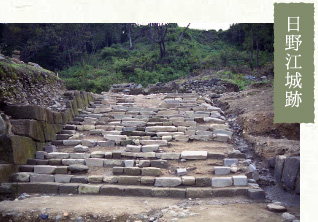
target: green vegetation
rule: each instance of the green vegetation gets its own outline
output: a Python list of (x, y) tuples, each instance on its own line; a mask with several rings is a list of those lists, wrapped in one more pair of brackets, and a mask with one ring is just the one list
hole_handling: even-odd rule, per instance
[[(225, 31), (220, 31), (211, 30), (207, 31), (190, 29), (179, 27), (175, 24), (162, 24), (154, 23), (147, 26), (132, 24), (12, 24), (0, 26), (0, 39), (2, 35), (2, 43), (10, 42), (14, 36), (21, 41), (26, 38), (28, 45), (23, 48), (18, 43), (2, 44), (3, 52), (9, 53), (13, 49), (20, 49), (22, 60), (24, 59), (39, 63), (43, 67), (59, 72), (59, 76), (65, 80), (68, 89), (77, 89), (95, 92), (107, 91), (112, 84), (127, 82), (141, 83), (144, 87), (157, 82), (166, 82), (191, 75), (199, 75), (204, 69), (218, 70), (227, 70), (220, 73), (219, 78), (238, 84), (241, 89), (250, 84), (251, 80), (244, 78), (245, 75), (253, 74), (253, 70), (266, 69), (273, 61), (273, 24), (235, 24)], [(34, 36), (27, 38), (32, 32)]]

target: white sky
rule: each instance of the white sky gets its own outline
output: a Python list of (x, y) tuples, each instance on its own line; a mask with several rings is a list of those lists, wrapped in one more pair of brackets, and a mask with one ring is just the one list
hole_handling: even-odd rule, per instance
[[(213, 29), (217, 31), (220, 29), (225, 30), (229, 29), (231, 23), (191, 23), (189, 27), (189, 28), (194, 29), (209, 30)], [(185, 27), (189, 24), (187, 23), (179, 23), (177, 24), (181, 27)]]

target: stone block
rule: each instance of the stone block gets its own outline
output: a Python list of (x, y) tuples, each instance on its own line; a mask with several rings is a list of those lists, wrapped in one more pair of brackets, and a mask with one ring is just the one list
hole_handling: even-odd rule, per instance
[(43, 159), (41, 160), (45, 159), (45, 155), (48, 153), (44, 151), (37, 151), (36, 154), (36, 159)]
[(66, 166), (56, 166), (55, 173), (56, 174), (67, 174), (68, 172), (68, 167)]
[(109, 141), (98, 141), (97, 144), (102, 147), (115, 147), (115, 141), (111, 140), (107, 140)]
[(156, 158), (156, 153), (154, 152), (143, 152), (141, 153), (136, 153), (135, 152), (134, 157), (138, 158), (151, 159)]
[(80, 144), (83, 142), (80, 140), (63, 140), (63, 145), (68, 146), (75, 146)]
[(62, 194), (78, 194), (78, 190), (79, 184), (62, 184), (60, 185), (59, 186), (59, 193)]
[(182, 182), (180, 177), (160, 177), (155, 179), (155, 186), (158, 187), (173, 187), (181, 185)]
[(70, 159), (86, 159), (91, 157), (91, 154), (87, 153), (70, 153)]
[(11, 129), (14, 134), (17, 135), (29, 137), (37, 141), (45, 142), (45, 138), (44, 133), (42, 128), (42, 124), (40, 121), (29, 119), (11, 119), (10, 122), (12, 126)]
[(212, 190), (211, 188), (207, 188), (203, 187), (201, 188), (186, 188), (186, 197), (189, 198), (205, 198), (212, 197)]
[(86, 185), (79, 185), (79, 186), (78, 190), (79, 194), (99, 194), (100, 190), (100, 189), (102, 185), (88, 185), (84, 184)]
[(187, 169), (185, 168), (181, 168), (177, 169), (177, 175), (179, 176), (183, 176), (187, 174)]
[(124, 160), (124, 166), (127, 167), (134, 167), (134, 165), (135, 161), (133, 160)]
[(79, 164), (73, 164), (69, 166), (68, 169), (71, 173), (87, 173), (88, 171), (88, 166), (83, 165)]
[(107, 176), (103, 178), (103, 182), (109, 184), (117, 184), (118, 182), (119, 177), (117, 176)]
[(238, 159), (224, 159), (224, 166), (232, 166), (230, 165), (234, 164), (238, 165)]
[(281, 180), (284, 167), (285, 161), (287, 157), (282, 155), (278, 155), (280, 156), (276, 156), (275, 165), (274, 176), (275, 180), (279, 183), (281, 183)]
[[(19, 183), (18, 186), (18, 193), (31, 193), (50, 194), (58, 194), (59, 185), (61, 184), (57, 183), (54, 183), (54, 176), (52, 175), (47, 175), (53, 177), (53, 181), (49, 182), (41, 183), (42, 182), (23, 183)], [(40, 175), (43, 176), (47, 176), (45, 175)]]
[(154, 152), (158, 151), (159, 147), (159, 145), (143, 145), (141, 149), (143, 153), (144, 152)]
[(54, 174), (56, 169), (56, 167), (54, 166), (49, 166), (37, 165), (35, 166), (34, 167), (34, 173), (41, 174)]
[(72, 177), (70, 182), (73, 183), (79, 183), (84, 184), (88, 183), (88, 178), (84, 176), (74, 176)]
[(225, 175), (230, 174), (231, 170), (231, 167), (219, 166), (215, 166), (214, 169), (215, 175)]
[(93, 140), (82, 140), (81, 144), (84, 146), (91, 147), (97, 146), (97, 141)]
[(141, 179), (141, 184), (144, 185), (154, 185), (155, 179), (155, 177), (147, 176), (142, 176)]
[(125, 150), (128, 152), (141, 152), (141, 146), (139, 145), (127, 145)]
[(124, 166), (124, 164), (123, 160), (109, 159), (105, 159), (103, 164), (105, 164), (102, 166), (106, 167), (119, 166)]
[[(22, 172), (34, 172), (34, 166), (32, 165), (20, 165), (19, 167), (19, 171)], [(7, 171), (7, 169), (4, 169), (4, 171)]]
[(112, 171), (113, 173), (113, 175), (123, 175), (124, 173), (124, 167), (113, 167)]
[(229, 142), (231, 138), (229, 135), (225, 134), (214, 134), (214, 140), (220, 142)]
[(168, 165), (168, 161), (166, 160), (151, 160), (150, 164), (152, 168), (153, 167), (162, 168), (166, 168)]
[(231, 177), (233, 178), (233, 182), (234, 186), (247, 186), (248, 183), (247, 178), (245, 175), (240, 175), (236, 176)]
[(181, 154), (181, 158), (184, 159), (207, 159), (207, 151), (183, 151)]
[(56, 152), (56, 146), (54, 145), (47, 145), (44, 147), (44, 151), (48, 153), (55, 152)]
[(281, 181), (291, 190), (294, 190), (296, 184), (295, 184), (297, 176), (300, 170), (300, 157), (290, 157), (286, 158), (284, 166), (282, 173)]
[(86, 146), (81, 145), (77, 145), (74, 147), (74, 151), (77, 152), (88, 152), (89, 150), (90, 149)]
[(45, 155), (45, 158), (48, 159), (65, 159), (69, 158), (70, 154), (69, 153), (57, 152), (51, 152), (53, 153), (49, 153)]
[(36, 159), (36, 165), (48, 165), (48, 160), (44, 160)]
[(186, 189), (178, 188), (170, 188), (170, 192), (169, 197), (176, 198), (185, 198), (186, 196)]
[(201, 176), (197, 176), (195, 180), (195, 186), (202, 187), (210, 187), (211, 185), (211, 178), (209, 177)]
[(13, 182), (29, 182), (30, 180), (30, 173), (22, 172), (17, 172), (19, 173), (15, 173), (10, 176), (10, 181)]
[(92, 176), (88, 176), (88, 182), (91, 183), (102, 183), (103, 182), (103, 178), (105, 178), (101, 175), (90, 175)]
[(139, 167), (149, 167), (151, 163), (151, 161), (149, 160), (139, 160)]
[(141, 169), (137, 167), (127, 167), (129, 168), (124, 168), (124, 174), (128, 175), (135, 176), (141, 175)]
[(125, 189), (125, 195), (130, 196), (136, 196), (147, 197), (151, 196), (151, 194), (152, 188), (148, 187), (140, 187), (126, 186)]
[(73, 176), (73, 175), (57, 174), (55, 176), (55, 182), (62, 183), (70, 183), (71, 179)]
[(110, 195), (121, 196), (125, 195), (125, 187), (113, 185), (103, 185), (100, 189), (100, 194), (103, 195)]
[(141, 171), (143, 176), (155, 176), (153, 177), (160, 176), (162, 174), (161, 171), (161, 169), (159, 168), (151, 167), (148, 167), (140, 169), (143, 171)]
[(212, 178), (212, 187), (225, 187), (232, 186), (233, 183), (232, 178), (233, 177), (214, 177), (216, 178)]
[(263, 190), (259, 188), (260, 189), (249, 189), (248, 192), (248, 197), (252, 199), (258, 200), (262, 200), (265, 199), (265, 194), (264, 190)]
[(221, 119), (210, 117), (203, 117), (204, 122), (208, 123), (221, 124), (225, 124), (225, 121)]
[(125, 185), (140, 185), (140, 176), (120, 176), (118, 179), (118, 184)]
[(168, 188), (152, 188), (151, 191), (151, 196), (154, 197), (169, 197), (170, 193), (170, 189)]
[(193, 176), (184, 176), (180, 177), (182, 178), (182, 185), (185, 185), (190, 186), (195, 185), (196, 178)]
[(167, 146), (168, 144), (169, 143), (165, 140), (140, 140), (140, 144), (145, 145), (152, 145)]
[(54, 182), (54, 175), (42, 174), (32, 174), (34, 175), (30, 175), (30, 182)]
[(79, 165), (85, 165), (85, 159), (62, 159), (62, 164), (68, 166), (76, 164)]
[(104, 166), (104, 159), (94, 158), (88, 158), (90, 159), (85, 159), (85, 165), (87, 166), (102, 167)]
[(169, 160), (178, 160), (180, 157), (180, 153), (157, 153), (156, 156), (158, 159)]
[(90, 156), (92, 158), (105, 158), (105, 151), (93, 151)]

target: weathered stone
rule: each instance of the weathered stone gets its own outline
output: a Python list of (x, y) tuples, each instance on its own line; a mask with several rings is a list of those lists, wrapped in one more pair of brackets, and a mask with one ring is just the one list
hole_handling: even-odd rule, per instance
[(88, 178), (84, 176), (74, 176), (72, 177), (70, 182), (73, 183), (85, 183), (83, 184), (88, 183)]
[(270, 211), (279, 213), (286, 212), (287, 210), (285, 207), (279, 204), (272, 203), (267, 205), (267, 209)]
[(141, 170), (143, 176), (160, 176), (162, 174), (160, 168), (150, 167), (146, 167), (148, 168), (142, 168), (142, 172)]
[(231, 167), (215, 166), (214, 169), (215, 175), (225, 175), (230, 174), (231, 170)]
[(141, 152), (141, 146), (139, 145), (127, 145), (126, 147), (126, 151), (129, 152)]
[(180, 154), (178, 153), (157, 153), (156, 156), (158, 159), (169, 160), (176, 160), (180, 158)]
[(44, 142), (45, 140), (44, 132), (43, 131), (42, 124), (40, 121), (29, 119), (13, 119), (9, 121), (11, 122), (12, 127), (11, 129), (13, 133), (17, 135), (29, 137), (35, 140)]
[(44, 166), (40, 165), (38, 166), (34, 166), (34, 173), (41, 174), (54, 174), (55, 172), (56, 167), (54, 166)]
[(36, 154), (36, 159), (43, 159), (41, 160), (45, 159), (45, 155), (48, 153), (44, 151), (37, 151)]
[(103, 195), (110, 195), (123, 196), (125, 193), (125, 187), (118, 186), (114, 185), (103, 185), (100, 190), (100, 194)]
[(286, 156), (278, 155), (280, 156), (276, 156), (275, 166), (274, 175), (275, 180), (279, 183), (281, 182), (281, 179), (283, 171), (284, 165), (286, 158)]
[(70, 153), (70, 159), (86, 159), (91, 157), (91, 154), (87, 153)]
[(207, 151), (183, 151), (181, 154), (181, 158), (184, 159), (207, 159)]
[(178, 188), (170, 188), (170, 192), (169, 197), (176, 198), (185, 198), (186, 196), (186, 189)]
[(54, 152), (56, 152), (56, 146), (54, 145), (46, 145), (44, 148), (45, 152), (49, 153)]
[(176, 132), (179, 130), (174, 126), (149, 126), (151, 127), (146, 127), (145, 131), (148, 132)]
[(182, 185), (186, 185), (190, 186), (195, 185), (195, 180), (197, 179), (193, 176), (182, 176)]
[(164, 168), (166, 168), (168, 165), (168, 161), (166, 160), (151, 160), (151, 164), (150, 162), (151, 167)]
[(139, 163), (139, 167), (149, 167), (151, 164), (150, 160), (140, 160)]
[(109, 140), (107, 141), (98, 141), (97, 144), (102, 147), (115, 147), (115, 141)]
[(10, 176), (10, 181), (15, 182), (29, 182), (30, 180), (30, 173), (20, 172), (16, 173), (15, 173)]
[(286, 212), (282, 214), (283, 221), (288, 222), (293, 222), (296, 217), (293, 215), (287, 212)]
[(260, 189), (250, 189), (248, 190), (248, 194), (249, 198), (258, 200), (263, 199), (265, 199), (265, 194), (264, 190), (263, 190), (259, 188)]
[(79, 185), (78, 192), (79, 190), (79, 194), (99, 194), (100, 190), (100, 189), (102, 185)]
[(168, 188), (153, 188), (151, 191), (151, 196), (154, 197), (169, 197), (170, 193), (170, 189)]
[(90, 124), (86, 124), (84, 125), (78, 125), (77, 128), (78, 131), (87, 131), (94, 130), (95, 129), (95, 125)]
[(205, 188), (201, 187), (203, 188), (186, 188), (186, 197), (189, 198), (203, 198), (212, 197), (212, 189), (210, 188)]
[(224, 165), (227, 166), (231, 166), (232, 164), (236, 164), (237, 166), (238, 162), (238, 159), (224, 159)]
[(90, 159), (85, 159), (85, 165), (87, 166), (91, 166), (102, 167), (104, 164), (104, 159), (94, 158), (88, 158)]
[(209, 117), (205, 117), (203, 118), (204, 122), (210, 123), (223, 124), (225, 123), (225, 121), (217, 118)]
[(93, 152), (92, 152), (90, 156), (92, 157), (90, 158), (104, 158), (105, 156), (105, 152), (103, 151), (95, 151)]
[(32, 193), (51, 194), (56, 194), (58, 193), (59, 183), (54, 183), (54, 176), (52, 175), (39, 175), (42, 176), (49, 176), (53, 178), (53, 182), (51, 179), (51, 182), (45, 181), (44, 183), (35, 181), (31, 183), (19, 183), (18, 186), (18, 193)]
[(89, 150), (90, 149), (86, 146), (80, 145), (78, 145), (74, 147), (74, 151), (77, 152), (88, 152)]
[(127, 136), (125, 135), (117, 135), (107, 134), (103, 136), (105, 137), (104, 138), (107, 140), (118, 141), (122, 140), (126, 140), (127, 138)]
[(215, 134), (214, 136), (214, 140), (220, 142), (229, 142), (230, 140), (230, 136), (226, 134)]
[(77, 164), (72, 164), (74, 165), (70, 165), (68, 168), (69, 171), (71, 171), (71, 173), (86, 173), (88, 170), (88, 166)]
[(162, 140), (171, 141), (172, 141), (172, 139), (173, 137), (169, 135), (170, 136), (162, 136)]
[(143, 145), (152, 145), (167, 146), (168, 144), (169, 143), (165, 140), (140, 140), (140, 143)]
[(127, 167), (134, 167), (134, 165), (135, 161), (133, 160), (124, 160), (124, 166)]
[(129, 168), (124, 168), (124, 174), (128, 175), (135, 176), (141, 175), (141, 169), (137, 167), (127, 167)]
[(288, 157), (285, 161), (284, 167), (283, 169), (281, 181), (290, 189), (293, 190), (295, 189), (295, 183), (300, 167), (300, 157)]
[(151, 158), (156, 158), (156, 153), (152, 152), (144, 152), (142, 153), (135, 153), (134, 157), (138, 158), (151, 159), (149, 158), (153, 159)]
[(232, 179), (233, 177), (233, 182), (234, 186), (247, 186), (248, 182), (247, 184), (247, 177), (244, 175), (239, 175), (237, 176), (233, 176)]
[(48, 165), (48, 160), (44, 160), (36, 159), (36, 165)]
[(59, 193), (62, 194), (78, 194), (78, 189), (79, 185), (77, 184), (63, 184), (59, 185)]
[(67, 174), (68, 172), (68, 167), (66, 166), (57, 166), (55, 170), (55, 173), (58, 174)]
[[(22, 172), (33, 172), (34, 170), (34, 166), (32, 165), (20, 165), (19, 167), (19, 171)], [(7, 171), (5, 168), (4, 171)], [(2, 166), (4, 165), (3, 163)], [(2, 178), (1, 176), (0, 178)]]
[(91, 175), (93, 176), (88, 176), (88, 182), (91, 183), (102, 183), (103, 181), (103, 176), (101, 175)]
[(231, 177), (214, 177), (216, 178), (212, 178), (212, 187), (223, 187), (232, 186), (232, 184), (233, 182)]
[(34, 175), (30, 175), (30, 182), (54, 182), (54, 175), (40, 174), (32, 174)]
[(206, 186), (210, 187), (211, 185), (211, 178), (209, 177), (201, 176), (197, 176), (195, 179), (195, 186), (204, 187), (208, 187)]
[(62, 164), (68, 166), (76, 164), (79, 165), (79, 164), (81, 165), (85, 165), (85, 159), (62, 159)]
[(55, 182), (62, 183), (70, 183), (71, 179), (73, 176), (73, 175), (57, 174), (55, 176)]
[(140, 177), (138, 176), (120, 176), (118, 179), (118, 184), (127, 185), (140, 185)]
[(109, 184), (114, 184), (118, 183), (118, 177), (116, 176), (107, 176), (103, 178), (103, 182)]
[(97, 141), (93, 140), (82, 140), (81, 144), (84, 146), (91, 147), (97, 146)]
[(75, 146), (81, 144), (82, 141), (80, 140), (63, 140), (63, 145), (68, 146)]
[(159, 145), (144, 145), (144, 147), (143, 145), (141, 149), (142, 151), (143, 152), (153, 152), (158, 151), (159, 147)]
[(124, 174), (124, 167), (113, 167), (112, 171), (113, 175), (120, 175)]
[(104, 167), (121, 166), (124, 166), (124, 164), (123, 160), (110, 159), (106, 159), (102, 162), (104, 162), (103, 165), (104, 163)]
[(141, 184), (146, 185), (154, 185), (155, 179), (155, 177), (148, 176), (145, 176), (141, 177)]
[(158, 187), (173, 187), (181, 185), (182, 182), (180, 177), (160, 177), (155, 179), (155, 186)]

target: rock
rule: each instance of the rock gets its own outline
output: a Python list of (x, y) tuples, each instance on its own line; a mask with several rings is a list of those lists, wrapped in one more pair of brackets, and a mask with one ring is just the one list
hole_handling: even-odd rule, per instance
[(102, 185), (79, 185), (78, 192), (79, 190), (79, 194), (99, 194), (99, 193), (101, 186)]
[(88, 171), (88, 166), (77, 164), (72, 164), (74, 165), (70, 165), (68, 168), (69, 171), (71, 171), (71, 173), (87, 173)]
[(182, 184), (185, 185), (189, 185), (190, 186), (195, 185), (195, 177), (193, 176), (182, 176)]
[(38, 166), (34, 166), (34, 173), (41, 174), (54, 174), (55, 172), (56, 167), (55, 166), (51, 166), (37, 165)]
[(165, 160), (176, 160), (180, 158), (180, 154), (178, 153), (157, 153), (156, 156), (157, 158)]
[(134, 167), (134, 160), (124, 160), (124, 163), (125, 167)]
[(256, 189), (250, 189), (248, 190), (248, 194), (249, 198), (258, 200), (265, 199), (265, 194), (264, 190), (263, 190), (260, 188)]
[(54, 182), (55, 178), (54, 179), (54, 175), (40, 174), (33, 174), (35, 175), (30, 175), (30, 182)]
[(286, 212), (282, 214), (282, 218), (283, 218), (285, 222), (292, 222), (296, 217), (293, 215), (287, 212)]
[(104, 158), (105, 156), (105, 152), (103, 151), (95, 151), (91, 153), (91, 158)]
[(225, 160), (224, 158), (224, 165), (227, 166), (231, 166), (233, 164), (238, 164), (238, 159), (230, 159), (226, 158)]
[(126, 147), (126, 151), (129, 152), (141, 152), (141, 146), (139, 145), (127, 145)]
[(57, 152), (53, 152), (51, 153), (47, 153), (45, 156), (46, 159), (65, 159), (69, 158), (70, 154), (69, 153)]
[(81, 144), (82, 141), (80, 140), (63, 140), (63, 145), (68, 146), (75, 146)]
[(83, 159), (62, 159), (62, 164), (65, 165), (69, 166), (72, 165), (76, 164), (81, 165), (85, 165), (85, 160)]
[(248, 182), (247, 184), (247, 177), (243, 175), (239, 175), (237, 176), (233, 176), (232, 179), (233, 177), (233, 182), (234, 186), (247, 186)]
[(214, 168), (215, 175), (226, 175), (230, 173), (231, 172), (231, 168), (230, 167), (216, 166)]
[(214, 140), (220, 142), (226, 142), (230, 141), (231, 137), (229, 135), (225, 134), (217, 133), (219, 134), (214, 134)]
[(74, 151), (77, 152), (88, 152), (89, 150), (90, 149), (86, 146), (80, 145), (78, 145), (74, 147)]
[(73, 176), (74, 175), (72, 175), (56, 174), (55, 177), (55, 182), (62, 183), (70, 183), (71, 179)]
[(158, 187), (173, 187), (181, 185), (182, 182), (180, 177), (159, 177), (161, 178), (156, 178), (155, 181), (155, 186)]
[(177, 175), (179, 176), (183, 176), (187, 174), (187, 169), (185, 168), (181, 168), (177, 169)]
[(281, 181), (282, 174), (284, 166), (285, 160), (286, 160), (286, 156), (280, 155), (278, 156), (276, 156), (275, 163), (274, 177), (277, 182), (280, 183)]
[(295, 189), (295, 183), (300, 167), (300, 157), (288, 157), (285, 161), (284, 167), (283, 169), (281, 181), (290, 189), (293, 190)]
[(279, 213), (284, 212), (288, 211), (287, 210), (284, 206), (277, 204), (273, 203), (275, 204), (272, 203), (267, 205), (267, 209), (270, 211)]
[(207, 151), (183, 151), (181, 154), (181, 158), (186, 159), (207, 159)]
[(160, 168), (150, 167), (145, 167), (147, 168), (142, 168), (142, 175), (145, 176), (160, 176), (161, 174), (161, 170)]
[(90, 159), (85, 159), (85, 165), (88, 166), (102, 167), (104, 164), (104, 159), (100, 158), (88, 158)]
[(212, 178), (212, 187), (223, 187), (232, 186), (232, 178), (230, 177), (215, 177), (217, 178)]
[(159, 145), (144, 145), (144, 147), (143, 145), (141, 149), (142, 151), (143, 152), (154, 152), (158, 151), (159, 147)]
[(87, 153), (70, 153), (70, 159), (86, 159), (91, 157), (91, 154)]
[(208, 123), (223, 124), (225, 123), (225, 121), (217, 118), (209, 117), (203, 117), (204, 122)]
[(250, 164), (249, 167), (250, 171), (253, 172), (257, 170), (255, 166), (252, 164)]
[(15, 173), (10, 176), (10, 181), (15, 182), (29, 182), (30, 180), (30, 173), (20, 172), (19, 173)]

